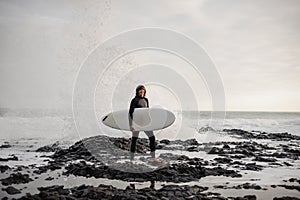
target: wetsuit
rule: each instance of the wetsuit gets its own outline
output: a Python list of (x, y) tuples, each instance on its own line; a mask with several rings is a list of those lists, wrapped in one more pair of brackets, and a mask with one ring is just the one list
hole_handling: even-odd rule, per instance
[[(137, 108), (148, 107), (149, 109), (149, 102), (147, 98), (145, 97), (141, 97), (137, 95), (131, 100), (128, 117), (129, 119), (129, 126), (133, 125), (132, 124), (133, 116), (134, 109)], [(133, 131), (133, 132), (131, 140), (130, 155), (130, 159), (133, 160), (136, 147), (136, 142), (138, 138), (139, 132), (140, 131)], [(144, 131), (147, 135), (149, 137), (150, 143), (150, 153), (152, 158), (156, 157), (155, 156), (155, 137), (153, 133), (153, 131)]]

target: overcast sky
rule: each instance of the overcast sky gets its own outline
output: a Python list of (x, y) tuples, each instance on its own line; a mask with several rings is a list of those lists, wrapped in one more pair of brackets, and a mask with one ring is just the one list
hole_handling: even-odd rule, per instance
[(300, 0), (248, 0), (241, 1), (237, 0), (177, 1), (173, 0), (141, 1), (126, 1), (50, 0), (0, 0), (0, 97), (0, 107), (17, 108), (62, 108), (71, 109), (72, 101), (72, 89), (76, 74), (82, 62), (95, 47), (108, 38), (121, 32), (131, 29), (145, 27), (158, 27), (170, 29), (180, 32), (192, 38), (202, 45), (215, 63), (223, 82), (226, 98), (226, 110), (275, 111), (300, 111)]

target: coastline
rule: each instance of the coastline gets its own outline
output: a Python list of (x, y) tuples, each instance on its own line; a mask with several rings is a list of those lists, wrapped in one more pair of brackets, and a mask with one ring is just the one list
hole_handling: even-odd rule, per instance
[[(89, 137), (76, 142), (68, 147), (59, 144), (59, 142), (36, 148), (39, 144), (25, 147), (21, 150), (18, 144), (9, 144), (7, 141), (1, 150), (14, 151), (19, 148), (19, 153), (23, 151), (26, 156), (17, 160), (1, 161), (1, 170), (5, 170), (1, 177), (2, 187), (1, 196), (11, 199), (28, 199), (32, 196), (40, 197), (41, 195), (70, 197), (75, 198), (84, 198), (78, 195), (80, 190), (90, 191), (99, 191), (94, 194), (109, 199), (113, 196), (106, 196), (107, 187), (113, 191), (110, 195), (132, 196), (136, 195), (141, 198), (151, 194), (153, 198), (173, 198), (171, 190), (184, 198), (229, 199), (239, 198), (250, 199), (262, 199), (289, 196), (295, 199), (300, 193), (299, 157), (300, 153), (299, 147), (300, 137), (285, 133), (250, 132), (238, 129), (224, 129), (223, 132), (236, 139), (229, 141), (222, 141), (206, 143), (201, 143), (194, 139), (186, 140), (156, 140), (158, 157), (168, 161), (167, 165), (161, 166), (144, 173), (131, 173), (125, 170), (133, 167), (127, 164), (128, 157), (118, 153), (110, 154), (104, 154), (97, 158), (92, 154), (100, 149), (89, 149), (89, 145), (105, 148), (105, 144), (109, 141), (126, 154), (130, 138), (99, 136)], [(143, 164), (144, 168), (147, 163), (148, 140), (140, 137), (137, 152), (143, 153), (137, 158), (139, 170)], [(13, 187), (22, 192), (10, 195), (2, 189)], [(26, 157), (31, 159), (31, 164), (26, 163)], [(6, 180), (8, 184), (4, 185), (2, 180)], [(17, 182), (24, 179), (25, 183)], [(16, 158), (21, 154), (15, 153)], [(9, 178), (13, 173), (15, 177)], [(194, 194), (189, 192), (197, 190)], [(100, 161), (99, 157), (105, 159)], [(8, 158), (13, 158), (11, 154)], [(102, 162), (106, 159), (107, 163)]]

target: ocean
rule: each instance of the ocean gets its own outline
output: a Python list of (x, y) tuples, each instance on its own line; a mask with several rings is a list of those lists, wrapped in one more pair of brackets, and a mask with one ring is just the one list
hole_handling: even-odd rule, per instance
[[(225, 112), (225, 118), (212, 119), (212, 113), (208, 111), (192, 111), (176, 112), (175, 110), (176, 119), (175, 123), (170, 127), (157, 132), (159, 138), (167, 138), (169, 134), (170, 139), (186, 139), (208, 131), (213, 132), (219, 132), (223, 129), (240, 129), (250, 131), (262, 131), (276, 133), (285, 132), (300, 136), (300, 112), (247, 112), (229, 111)], [(89, 135), (82, 133), (77, 133), (75, 123), (71, 113), (54, 110), (28, 110), (9, 111), (8, 109), (0, 114), (0, 139), (7, 139), (5, 140), (24, 138), (43, 138), (53, 140), (63, 140), (78, 139)], [(120, 136), (124, 135), (123, 133), (119, 134), (117, 133), (121, 131), (105, 128), (94, 134), (106, 134), (112, 136)], [(176, 132), (176, 137), (173, 136)], [(130, 135), (128, 132), (126, 135)]]
[[(0, 109), (0, 145), (5, 144), (11, 144), (10, 148), (1, 148), (1, 158), (7, 158), (13, 155), (17, 156), (19, 160), (2, 161), (0, 164), (16, 168), (21, 165), (28, 166), (33, 165), (40, 166), (47, 165), (48, 161), (43, 156), (51, 153), (34, 151), (40, 147), (58, 142), (60, 147), (67, 148), (81, 139), (89, 136), (102, 134), (114, 137), (131, 137), (130, 131), (124, 132), (103, 126), (99, 126), (99, 132), (89, 135), (85, 133), (78, 133), (74, 122), (72, 113), (53, 110), (23, 110), (13, 111)], [(291, 143), (287, 141), (261, 140), (236, 138), (229, 135), (222, 129), (240, 129), (248, 131), (258, 131), (272, 133), (281, 133), (286, 132), (295, 135), (300, 135), (300, 112), (226, 112), (225, 118), (212, 119), (212, 112), (204, 111), (195, 111), (175, 112), (176, 119), (174, 124), (167, 128), (160, 131), (155, 131), (155, 135), (158, 140), (165, 139), (173, 140), (178, 139), (184, 140), (194, 138), (200, 143), (224, 141), (254, 141), (260, 144), (272, 146), (279, 148), (283, 144), (287, 146), (293, 144), (297, 149), (300, 143), (296, 141)], [(225, 196), (242, 196), (250, 193), (257, 195), (258, 199), (269, 199), (272, 197), (283, 195), (296, 196), (300, 193), (294, 190), (269, 187), (273, 184), (277, 185), (286, 184), (285, 180), (292, 178), (296, 178), (300, 179), (299, 172), (300, 163), (298, 159), (294, 160), (287, 158), (280, 158), (275, 166), (262, 162), (256, 162), (263, 165), (264, 169), (260, 171), (239, 170), (243, 178), (234, 178), (223, 176), (208, 176), (200, 179), (199, 181), (186, 183), (190, 185), (204, 185), (209, 187), (209, 191), (220, 193)], [(22, 193), (13, 196), (20, 197), (27, 192), (34, 193), (38, 193), (37, 187), (41, 186), (49, 186), (55, 184), (62, 184), (67, 187), (71, 187), (78, 186), (84, 183), (88, 185), (110, 184), (116, 187), (125, 189), (129, 183), (125, 181), (102, 178), (89, 178), (71, 175), (67, 177), (58, 175), (64, 170), (62, 169), (43, 174), (36, 180), (27, 184), (14, 185), (17, 189), (22, 189)], [(202, 150), (198, 152), (179, 151), (169, 150), (158, 150), (157, 156), (161, 153), (183, 154), (189, 157), (197, 157), (213, 162), (217, 155), (211, 155)], [(214, 187), (219, 184), (234, 186), (247, 182), (257, 184), (268, 188), (268, 190), (229, 190)], [(137, 188), (149, 187), (147, 182), (135, 183)], [(167, 182), (157, 182), (155, 187), (160, 188)], [(238, 161), (253, 163), (253, 161), (247, 158), (244, 160), (235, 159)], [(44, 181), (47, 176), (56, 177), (51, 181)], [(0, 196), (7, 196), (6, 192), (0, 190)], [(2, 174), (0, 178), (8, 177), (10, 173)], [(291, 163), (292, 166), (285, 166), (284, 162)], [(226, 169), (236, 169), (231, 166), (225, 166)], [(140, 134), (140, 137), (148, 137), (144, 134)], [(32, 176), (36, 176), (33, 172)]]

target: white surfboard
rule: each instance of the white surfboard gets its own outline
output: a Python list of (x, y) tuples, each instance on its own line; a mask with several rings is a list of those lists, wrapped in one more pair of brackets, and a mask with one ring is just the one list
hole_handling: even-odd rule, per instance
[[(133, 121), (132, 125), (136, 131), (142, 131), (159, 130), (168, 127), (174, 123), (175, 119), (175, 115), (171, 112), (165, 109), (159, 108), (135, 108), (133, 114)], [(129, 125), (129, 121), (128, 116), (129, 111), (127, 110), (120, 110), (118, 111), (112, 112), (106, 115), (102, 118), (102, 122), (109, 127), (121, 130), (130, 130)]]

